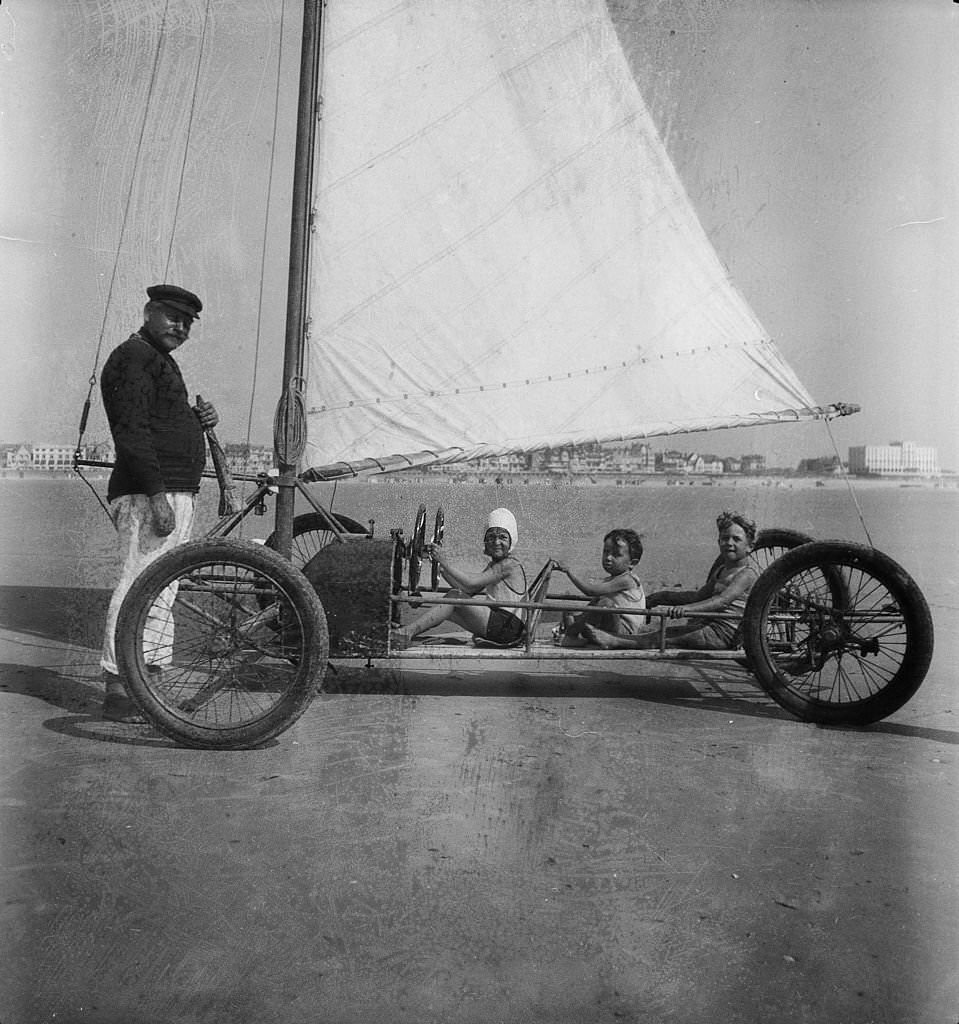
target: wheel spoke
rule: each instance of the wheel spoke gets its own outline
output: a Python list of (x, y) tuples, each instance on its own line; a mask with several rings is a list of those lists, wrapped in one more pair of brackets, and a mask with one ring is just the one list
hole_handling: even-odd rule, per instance
[(804, 718), (818, 721), (864, 723), (882, 717), (899, 707), (916, 690), (928, 667), (932, 648), (932, 625), (927, 606), (917, 587), (893, 560), (873, 549), (836, 542), (811, 543), (784, 555), (757, 583), (750, 598), (745, 634), (759, 680), (775, 699)]
[[(317, 512), (312, 512), (294, 517), (292, 529), (291, 563), (301, 571), (320, 550), (337, 540), (337, 534), (330, 528), (328, 517)], [(345, 516), (329, 513), (345, 534), (365, 535), (368, 531), (361, 524)], [(272, 549), (276, 549), (276, 534), (271, 534), (266, 541), (266, 546)]]
[[(312, 691), (312, 676), (324, 668), (327, 648), (325, 619), (317, 597), (305, 579), (277, 554), (253, 543), (218, 540), (185, 545), (159, 560), (139, 578), (121, 615), (130, 638), (124, 642), (126, 672), (139, 703), (156, 715), (158, 728), (195, 746), (244, 746), (282, 730), (287, 712), (298, 718)], [(315, 646), (316, 638), (322, 642), (322, 653)]]

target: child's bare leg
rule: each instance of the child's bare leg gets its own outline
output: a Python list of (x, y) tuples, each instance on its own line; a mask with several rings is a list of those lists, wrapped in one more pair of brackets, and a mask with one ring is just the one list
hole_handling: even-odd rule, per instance
[(563, 615), (563, 632), (566, 638), (577, 638), (580, 636), (582, 627), (586, 620), (586, 613), (573, 613), (565, 612)]
[(470, 632), (473, 636), (482, 637), (486, 635), (490, 612), (487, 607), (477, 606), (464, 606), (455, 606), (450, 618)]
[[(407, 641), (431, 629), (445, 621), (451, 620), (462, 626), (475, 635), (485, 635), (489, 614), (488, 608), (480, 606), (433, 605), (428, 607), (414, 619), (393, 633), (394, 638), (399, 642)], [(454, 598), (461, 598), (469, 596), (458, 590), (449, 590), (446, 596)]]
[(583, 628), (592, 618), (589, 612), (574, 613), (564, 612), (563, 617), (563, 630), (558, 639), (559, 646), (575, 648), (586, 646), (589, 641), (583, 636)]
[(403, 626), (393, 632), (394, 639), (398, 641), (407, 641), (436, 626), (450, 617), (455, 609), (449, 606), (433, 605), (428, 607), (422, 612)]
[(573, 625), (567, 629), (564, 644), (568, 646), (582, 646), (592, 643), (587, 628), (600, 630), (606, 633), (615, 634), (619, 632), (619, 620), (616, 614), (598, 609), (610, 609), (616, 606), (609, 598), (604, 597), (595, 599), (589, 603), (588, 608), (593, 609), (576, 615)]
[(602, 630), (587, 623), (583, 629), (583, 633), (591, 643), (605, 649), (657, 649), (660, 643), (658, 627), (647, 627), (635, 633), (621, 635)]
[[(409, 640), (453, 617), (457, 610), (457, 606), (443, 605), (430, 605), (407, 623), (401, 628), (394, 631), (393, 635), (396, 640), (400, 641)], [(452, 597), (461, 597), (466, 596), (457, 590), (449, 590), (446, 595)]]
[[(622, 633), (620, 614), (610, 611), (603, 612), (597, 611), (588, 616), (587, 621), (589, 625), (617, 636)], [(612, 601), (602, 599), (597, 602), (597, 606), (610, 609), (615, 607)]]
[[(724, 649), (729, 645), (709, 627), (698, 623), (688, 623), (668, 626), (665, 631), (665, 647), (670, 648), (696, 650), (709, 650)], [(618, 636), (587, 625), (583, 632), (598, 646), (609, 649), (658, 649), (661, 643), (659, 626), (644, 627), (635, 633)]]

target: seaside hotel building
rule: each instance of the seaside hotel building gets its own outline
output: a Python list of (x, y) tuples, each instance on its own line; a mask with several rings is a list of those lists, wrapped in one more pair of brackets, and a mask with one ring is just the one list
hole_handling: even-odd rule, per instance
[(848, 451), (848, 470), (850, 474), (887, 476), (936, 477), (942, 475), (938, 463), (938, 453), (936, 447), (920, 446), (908, 441), (899, 441), (884, 445), (870, 445), (850, 447)]

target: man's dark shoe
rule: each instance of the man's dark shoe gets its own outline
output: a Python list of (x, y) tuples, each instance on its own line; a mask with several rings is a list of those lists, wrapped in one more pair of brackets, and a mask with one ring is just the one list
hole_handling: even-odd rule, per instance
[(131, 698), (124, 694), (114, 693), (106, 693), (102, 709), (102, 719), (123, 724), (146, 724), (146, 720), (140, 712), (138, 708)]
[(134, 701), (128, 696), (121, 679), (117, 674), (104, 670), (103, 677), (106, 689), (101, 716), (103, 720), (126, 724), (146, 724), (146, 720), (140, 712)]

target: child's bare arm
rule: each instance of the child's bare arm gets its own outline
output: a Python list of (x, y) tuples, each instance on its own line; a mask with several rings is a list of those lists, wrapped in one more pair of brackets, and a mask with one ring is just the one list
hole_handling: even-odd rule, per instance
[(439, 544), (430, 545), (430, 552), (439, 565), (444, 578), (456, 587), (471, 595), (479, 594), (489, 586), (514, 574), (520, 574), (515, 560), (511, 558), (489, 566), (481, 572), (471, 572), (451, 564)]
[(695, 590), (666, 590), (656, 591), (647, 595), (647, 605), (651, 609), (661, 606), (687, 606), (709, 598), (713, 592), (713, 576), (712, 571), (702, 586)]
[(554, 571), (564, 573), (578, 590), (589, 597), (599, 597), (615, 593), (629, 588), (633, 583), (628, 574), (625, 573), (610, 580), (594, 581), (588, 581), (581, 578), (567, 567), (554, 561), (553, 565)]
[(756, 578), (755, 572), (747, 571), (741, 573), (734, 579), (720, 592), (714, 593), (709, 585), (700, 589), (696, 600), (675, 607), (672, 614), (679, 617), (692, 613), (722, 612), (728, 610), (736, 600), (748, 594)]
[(650, 608), (659, 605), (684, 605), (699, 599), (702, 594), (702, 588), (695, 591), (687, 590), (664, 590), (653, 592), (647, 596), (647, 602)]

